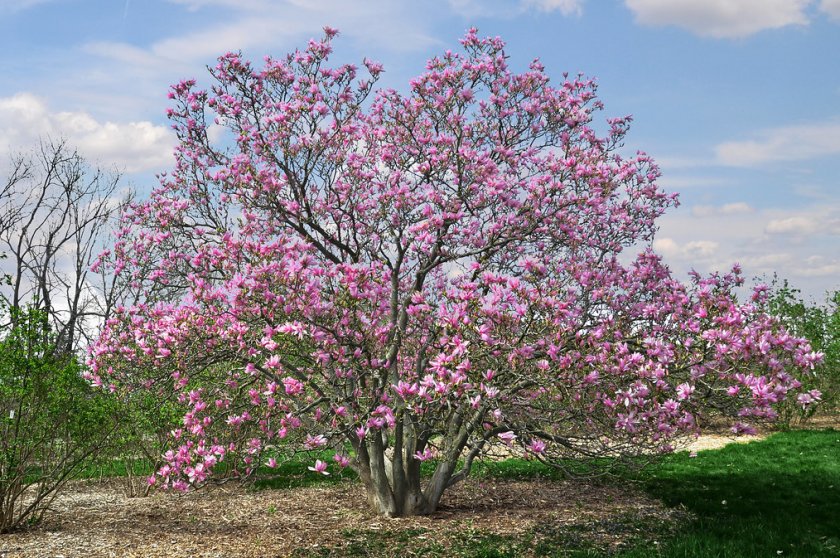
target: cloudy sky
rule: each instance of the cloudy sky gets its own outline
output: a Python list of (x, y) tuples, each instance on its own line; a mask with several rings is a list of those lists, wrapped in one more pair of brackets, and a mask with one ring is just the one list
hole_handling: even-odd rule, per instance
[(188, 76), (204, 80), (207, 65), (226, 50), (241, 50), (252, 59), (289, 52), (330, 24), (343, 32), (336, 45), (337, 60), (359, 62), (365, 55), (385, 63), (384, 85), (400, 88), (422, 70), (426, 58), (456, 45), (466, 28), (477, 25), (481, 34), (503, 36), (515, 68), (524, 68), (531, 59), (539, 56), (552, 76), (580, 72), (597, 78), (606, 116), (635, 115), (626, 149), (648, 151), (662, 164), (662, 187), (681, 193), (682, 206), (663, 218), (655, 246), (676, 272), (724, 270), (739, 261), (748, 277), (777, 273), (820, 300), (824, 291), (840, 289), (840, 63), (840, 0), (211, 0), (0, 0), (0, 158), (29, 149), (43, 136), (66, 137), (91, 160), (105, 166), (117, 165), (139, 189), (148, 191), (156, 173), (168, 169), (173, 139), (164, 117), (168, 85)]

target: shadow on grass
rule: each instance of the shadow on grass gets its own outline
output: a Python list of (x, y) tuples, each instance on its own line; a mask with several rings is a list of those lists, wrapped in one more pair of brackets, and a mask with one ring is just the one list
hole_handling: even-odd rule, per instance
[[(720, 450), (700, 452), (695, 459), (684, 453), (675, 455), (645, 473), (644, 484), (648, 492), (671, 506), (683, 506), (698, 518), (686, 526), (655, 555), (711, 557), (796, 556), (806, 557), (840, 556), (840, 430), (779, 432), (764, 441), (741, 445), (730, 445)], [(637, 549), (622, 556), (651, 556), (650, 549)]]
[[(715, 557), (840, 557), (840, 431), (830, 429), (815, 431), (790, 431), (776, 434), (763, 441), (746, 444), (733, 444), (719, 450), (702, 451), (694, 459), (686, 452), (673, 455), (635, 477), (628, 476), (618, 482), (636, 481), (651, 495), (671, 506), (685, 509), (688, 513), (676, 528), (632, 515), (609, 518), (609, 522), (555, 525), (548, 522), (536, 526), (532, 531), (515, 535), (503, 535), (468, 528), (448, 535), (445, 543), (434, 530), (412, 528), (389, 531), (354, 530), (342, 534), (346, 544), (334, 549), (322, 548), (317, 556), (427, 556), (480, 557), (528, 556)], [(254, 486), (258, 489), (284, 489), (356, 481), (356, 474), (350, 469), (340, 470), (331, 459), (332, 454), (316, 452), (281, 462), (276, 469), (261, 467)], [(513, 459), (477, 464), (474, 476), (499, 479), (562, 479), (562, 473), (535, 461)], [(625, 543), (619, 549), (594, 548), (595, 533), (615, 531)], [(318, 475), (309, 469), (317, 458), (329, 463), (331, 476)], [(107, 472), (118, 475), (126, 473), (115, 462)], [(424, 473), (429, 474), (433, 464), (424, 464)]]
[[(562, 526), (540, 525), (531, 532), (513, 536), (468, 530), (459, 533), (444, 546), (435, 534), (411, 530), (392, 532), (355, 531), (343, 534), (348, 544), (336, 554), (325, 548), (322, 556), (447, 556), (470, 557), (545, 556), (697, 557), (840, 557), (840, 430), (780, 432), (761, 442), (731, 445), (719, 450), (703, 451), (693, 459), (685, 452), (671, 456), (634, 479), (650, 494), (673, 507), (683, 507), (687, 512), (685, 521), (676, 526), (648, 525), (638, 517), (611, 518), (612, 525), (579, 524)], [(484, 464), (475, 471), (478, 476), (515, 479), (540, 478), (559, 478), (558, 473), (536, 462), (512, 459), (501, 462)], [(622, 528), (624, 544), (614, 549), (593, 548), (592, 537), (596, 530)]]

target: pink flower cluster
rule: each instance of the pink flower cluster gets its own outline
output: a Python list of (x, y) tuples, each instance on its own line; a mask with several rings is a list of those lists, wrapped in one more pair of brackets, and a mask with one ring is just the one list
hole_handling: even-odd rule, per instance
[[(403, 464), (452, 456), (494, 440), (521, 444), (540, 458), (666, 450), (674, 436), (694, 431), (710, 401), (718, 412), (746, 421), (774, 418), (773, 406), (800, 387), (795, 375), (807, 372), (821, 356), (758, 309), (757, 302), (739, 305), (731, 292), (742, 281), (739, 271), (678, 283), (650, 247), (658, 217), (677, 201), (656, 186), (659, 171), (648, 155), (618, 156), (630, 118), (607, 119), (605, 136), (597, 134), (593, 119), (601, 108), (593, 81), (577, 76), (553, 85), (537, 60), (523, 73), (513, 73), (499, 39), (480, 39), (472, 29), (462, 41), (463, 49), (433, 58), (405, 92), (372, 89), (382, 66), (365, 60), (366, 77), (353, 65), (329, 66), (334, 29), (324, 39), (257, 69), (234, 53), (220, 58), (207, 91), (188, 80), (172, 87), (170, 117), (179, 139), (175, 166), (151, 196), (127, 211), (113, 250), (100, 258), (136, 296), (137, 304), (117, 311), (91, 353), (92, 381), (112, 387), (175, 395), (185, 414), (157, 478), (177, 489), (204, 481), (215, 464), (236, 454), (248, 472), (277, 451), (336, 449), (339, 466), (374, 467), (372, 456), (392, 439)], [(820, 400), (814, 392), (795, 396), (803, 406)], [(319, 459), (310, 470), (327, 475), (327, 464)], [(642, 250), (634, 259), (623, 256), (626, 250)]]

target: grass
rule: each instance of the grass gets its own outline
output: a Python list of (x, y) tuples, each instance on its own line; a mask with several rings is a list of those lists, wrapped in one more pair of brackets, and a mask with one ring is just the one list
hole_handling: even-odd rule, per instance
[[(632, 483), (672, 507), (685, 509), (684, 519), (678, 526), (657, 524), (655, 519), (633, 514), (580, 524), (555, 525), (548, 522), (519, 535), (501, 535), (467, 527), (447, 534), (444, 541), (438, 533), (421, 528), (389, 530), (348, 530), (342, 533), (344, 541), (340, 548), (321, 548), (317, 554), (299, 554), (303, 556), (345, 556), (514, 557), (518, 556), (591, 557), (615, 556), (629, 558), (657, 556), (665, 558), (790, 557), (840, 557), (840, 431), (830, 430), (779, 432), (760, 442), (733, 444), (719, 450), (703, 451), (693, 458), (686, 452), (678, 453), (645, 470), (641, 476), (620, 478), (618, 483)], [(281, 463), (277, 469), (261, 468), (257, 489), (282, 489), (355, 480), (355, 475), (348, 469), (339, 474), (334, 466), (332, 476), (316, 475), (307, 469), (316, 458), (331, 462), (331, 454), (307, 455)], [(560, 479), (559, 472), (533, 461), (512, 459), (476, 464), (475, 476), (500, 479)], [(597, 548), (593, 541), (597, 532), (616, 533), (624, 542), (621, 548)]]
[[(840, 430), (778, 432), (764, 441), (741, 445), (730, 445), (720, 450), (701, 452), (693, 459), (686, 453), (677, 454), (645, 473), (644, 486), (647, 491), (671, 506), (681, 505), (698, 517), (666, 544), (659, 556), (738, 557), (795, 556), (799, 557), (840, 556)], [(651, 556), (649, 551), (640, 549), (623, 556)]]
[(154, 471), (153, 465), (149, 460), (141, 458), (126, 460), (128, 459), (114, 459), (100, 460), (94, 463), (88, 465), (80, 471), (78, 478), (83, 479), (98, 479), (110, 477), (124, 477), (129, 476), (129, 472), (132, 476), (145, 477), (151, 475)]
[(637, 516), (630, 514), (625, 517), (614, 517), (608, 520), (561, 526), (539, 526), (528, 532), (515, 535), (503, 535), (467, 526), (456, 532), (439, 532), (433, 529), (422, 528), (408, 528), (399, 530), (348, 529), (341, 533), (345, 543), (337, 547), (322, 547), (316, 550), (302, 548), (292, 555), (298, 558), (333, 557), (362, 558), (401, 558), (414, 557), (435, 558), (518, 558), (522, 557), (567, 558), (599, 557), (608, 555), (596, 548), (592, 541), (593, 534), (599, 531), (614, 529), (627, 537), (625, 546), (642, 547), (650, 544), (650, 540), (638, 538), (637, 533), (642, 532), (649, 536), (663, 533), (662, 525), (640, 523)]
[(514, 458), (510, 458), (499, 461), (490, 460), (482, 461), (477, 461), (472, 468), (471, 477), (480, 478), (484, 477), (514, 480), (542, 479), (553, 480), (562, 480), (568, 478), (567, 471), (572, 475), (578, 474), (583, 477), (589, 477), (591, 482), (599, 477), (590, 475), (593, 471), (602, 472), (610, 472), (612, 476), (620, 475), (631, 476), (640, 468), (630, 463), (620, 463), (603, 458), (585, 462), (568, 459), (562, 463), (562, 468), (549, 467), (536, 460), (529, 460)]
[[(327, 485), (358, 479), (357, 474), (351, 468), (341, 469), (333, 462), (334, 451), (316, 451), (293, 455), (286, 460), (278, 455), (277, 468), (270, 468), (265, 465), (260, 466), (256, 473), (253, 486), (255, 490), (278, 489), (288, 489), (322, 485)], [(316, 458), (329, 464), (329, 475), (316, 474), (307, 468), (315, 464)]]
[[(468, 529), (458, 533), (443, 546), (436, 534), (416, 529), (399, 531), (357, 530), (344, 532), (346, 545), (339, 549), (322, 548), (318, 556), (435, 556), (500, 558), (522, 556), (591, 557), (740, 558), (779, 556), (786, 557), (840, 557), (840, 430), (781, 432), (761, 442), (730, 445), (720, 450), (704, 451), (692, 459), (686, 451), (673, 455), (645, 471), (640, 478), (619, 480), (633, 482), (669, 506), (684, 508), (687, 519), (675, 528), (651, 524), (649, 519), (632, 515), (607, 520), (609, 525), (595, 523), (563, 526), (541, 525), (530, 532), (518, 535), (502, 535)], [(475, 472), (480, 476), (519, 479), (556, 477), (555, 472), (535, 462), (511, 459), (484, 465)], [(606, 529), (615, 530), (627, 538), (621, 549), (598, 549), (591, 544), (592, 533)]]

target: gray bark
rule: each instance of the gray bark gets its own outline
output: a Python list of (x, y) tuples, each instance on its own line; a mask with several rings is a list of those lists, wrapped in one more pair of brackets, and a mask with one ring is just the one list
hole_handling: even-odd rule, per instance
[(82, 156), (61, 141), (47, 142), (31, 153), (14, 157), (0, 189), (0, 252), (4, 257), (0, 262), (0, 275), (7, 280), (0, 287), (0, 304), (8, 308), (37, 307), (47, 314), (57, 338), (57, 351), (71, 353), (82, 349), (96, 325), (107, 318), (121, 291), (112, 278), (90, 272), (90, 267), (109, 241), (108, 235), (119, 212), (129, 199), (118, 191), (120, 175), (89, 167)]

